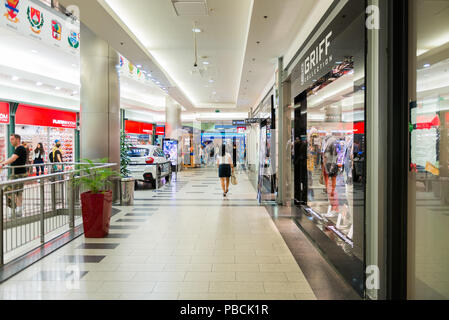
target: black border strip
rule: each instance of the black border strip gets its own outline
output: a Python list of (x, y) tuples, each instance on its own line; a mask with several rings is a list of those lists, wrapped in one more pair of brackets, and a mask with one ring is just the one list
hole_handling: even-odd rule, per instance
[(408, 102), (408, 0), (388, 1), (389, 11), (389, 68), (388, 79), (389, 85), (388, 132), (387, 139), (388, 143), (387, 194), (387, 299), (402, 300), (407, 298), (407, 230), (408, 196), (409, 139), (408, 122), (409, 117)]

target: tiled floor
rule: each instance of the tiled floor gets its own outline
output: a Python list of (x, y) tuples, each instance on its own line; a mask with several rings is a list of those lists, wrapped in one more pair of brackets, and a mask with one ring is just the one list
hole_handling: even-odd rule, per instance
[(227, 200), (223, 198), (215, 171), (191, 170), (178, 174), (178, 181), (157, 192), (146, 190), (136, 191), (135, 207), (123, 207), (112, 219), (111, 237), (104, 239), (87, 239), (80, 237), (7, 281), (0, 286), (0, 299), (161, 299), (165, 300), (186, 299), (202, 300), (207, 299), (221, 300), (248, 299), (252, 300), (271, 299), (308, 300), (316, 298), (309, 284), (266, 209), (257, 204), (255, 192), (245, 173), (238, 176), (239, 184), (232, 187)]

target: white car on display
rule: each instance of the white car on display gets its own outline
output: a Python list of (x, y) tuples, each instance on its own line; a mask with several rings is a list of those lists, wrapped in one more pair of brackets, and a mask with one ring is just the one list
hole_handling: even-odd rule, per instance
[(143, 145), (141, 146), (132, 146), (128, 154), (130, 161), (128, 168), (130, 172), (130, 176), (138, 181), (150, 182), (154, 186), (156, 186), (156, 179), (160, 179), (160, 177), (167, 176), (170, 171), (171, 165), (162, 149), (153, 145)]

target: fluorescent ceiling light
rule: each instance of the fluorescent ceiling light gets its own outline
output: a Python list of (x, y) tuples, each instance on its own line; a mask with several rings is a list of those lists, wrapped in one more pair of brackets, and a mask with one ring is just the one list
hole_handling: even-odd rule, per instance
[(12, 79), (14, 81), (18, 81), (19, 79), (19, 77), (15, 76), (13, 76)]
[(212, 83), (215, 81), (212, 79), (210, 79), (209, 82)]
[(425, 68), (429, 68), (431, 65), (428, 63), (427, 63), (422, 66)]
[(36, 84), (37, 86), (41, 86), (44, 84), (41, 82), (37, 82)]
[(142, 68), (142, 65), (138, 64), (140, 65), (136, 65), (137, 68)]
[(55, 87), (55, 90), (60, 90), (62, 88), (58, 87)]
[(193, 28), (192, 31), (196, 33), (200, 33), (203, 31), (199, 28)]
[(203, 61), (204, 66), (205, 65), (209, 65), (211, 63), (207, 61)]

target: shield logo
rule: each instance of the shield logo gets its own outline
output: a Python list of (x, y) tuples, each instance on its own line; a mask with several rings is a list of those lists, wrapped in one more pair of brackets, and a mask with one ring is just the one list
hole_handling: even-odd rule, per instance
[(39, 34), (41, 33), (43, 25), (44, 25), (44, 17), (43, 13), (39, 10), (34, 8), (34, 7), (29, 6), (27, 11), (27, 15), (29, 23), (30, 23), (32, 32)]
[(16, 17), (19, 13), (19, 0), (5, 0), (5, 3), (6, 13), (4, 16), (10, 21), (14, 23), (16, 23), (20, 20)]
[(56, 20), (52, 20), (52, 37), (56, 40), (60, 41), (62, 36), (62, 28), (61, 24), (57, 21)]
[(70, 31), (68, 38), (69, 45), (73, 48), (75, 49), (79, 48), (80, 42), (80, 35), (78, 32)]

